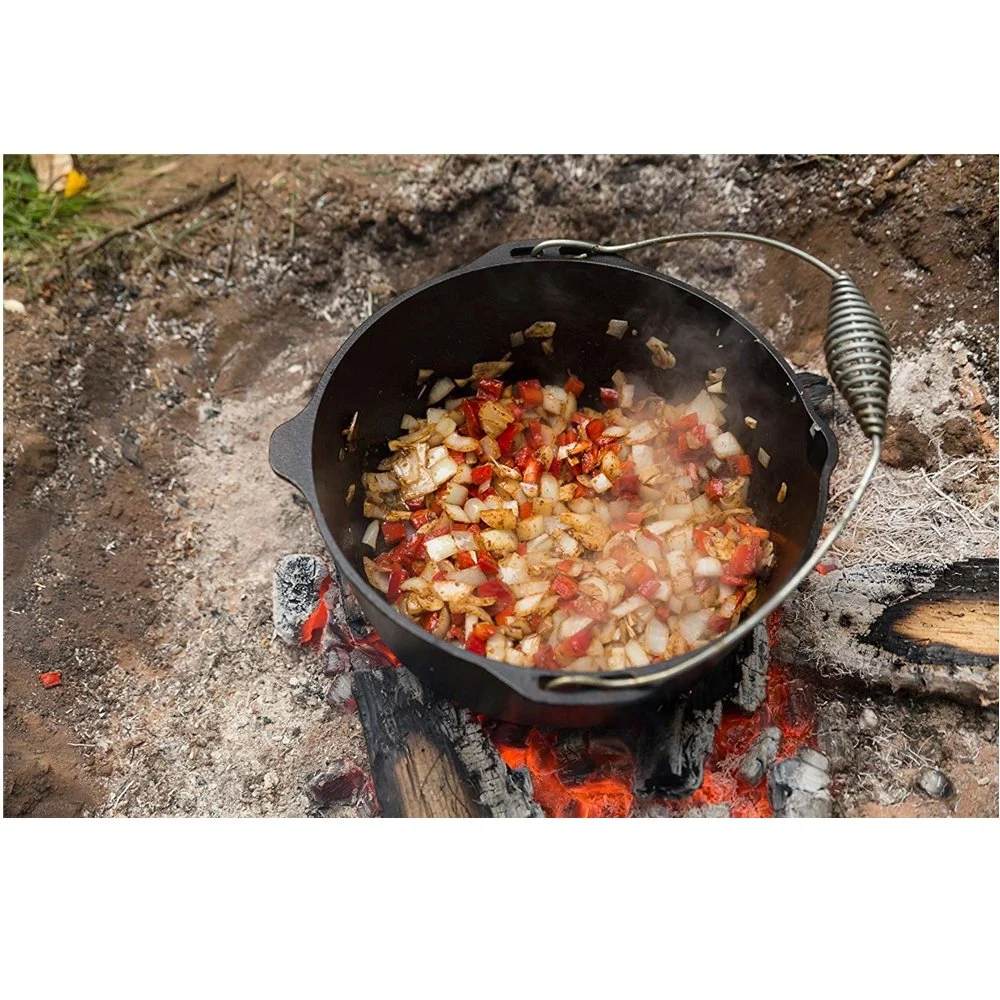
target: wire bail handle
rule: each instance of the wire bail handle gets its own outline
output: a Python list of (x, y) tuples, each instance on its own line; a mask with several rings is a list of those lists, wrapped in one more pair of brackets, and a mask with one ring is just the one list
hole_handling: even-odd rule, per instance
[(757, 243), (782, 250), (810, 263), (833, 281), (824, 344), (825, 360), (833, 383), (848, 404), (862, 432), (871, 440), (872, 455), (844, 511), (814, 551), (811, 558), (782, 587), (733, 630), (678, 663), (642, 676), (606, 676), (591, 674), (562, 674), (545, 682), (545, 689), (643, 687), (657, 684), (682, 671), (732, 649), (792, 593), (824, 557), (852, 517), (879, 464), (886, 427), (892, 352), (882, 323), (854, 280), (797, 247), (761, 235), (724, 231), (697, 231), (661, 236), (626, 244), (606, 245), (571, 239), (549, 239), (534, 245), (530, 255), (540, 257), (546, 249), (576, 250), (564, 256), (581, 259), (594, 255), (617, 254), (656, 245), (699, 239), (722, 239)]

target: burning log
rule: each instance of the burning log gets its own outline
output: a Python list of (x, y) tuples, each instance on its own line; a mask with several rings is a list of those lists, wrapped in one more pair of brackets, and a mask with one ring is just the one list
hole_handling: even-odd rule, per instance
[(768, 628), (764, 622), (754, 629), (737, 658), (740, 674), (736, 690), (728, 699), (742, 711), (752, 715), (764, 703), (767, 686), (767, 674), (771, 655)]
[(689, 698), (682, 698), (673, 704), (660, 706), (660, 710), (646, 721), (637, 743), (634, 782), (635, 793), (642, 798), (657, 794), (672, 798), (687, 797), (701, 786), (704, 774), (704, 762), (714, 747), (716, 727), (721, 720), (722, 712), (721, 701), (707, 708), (693, 708)]
[(946, 696), (974, 706), (996, 704), (998, 668), (998, 561), (986, 559), (973, 559), (944, 566), (895, 564), (851, 568), (811, 577), (785, 606), (775, 655), (788, 662), (812, 665), (827, 677), (852, 677), (874, 686)]
[(465, 711), (428, 694), (409, 670), (402, 668), (360, 671), (353, 674), (354, 693), (368, 748), (376, 792), (384, 817), (537, 817), (543, 813), (534, 801), (530, 778), (524, 770), (509, 771), (482, 727)]

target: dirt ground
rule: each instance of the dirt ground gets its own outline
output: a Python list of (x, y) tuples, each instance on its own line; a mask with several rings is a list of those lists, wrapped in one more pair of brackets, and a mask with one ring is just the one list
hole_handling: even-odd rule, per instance
[[(996, 157), (927, 156), (889, 179), (896, 155), (855, 157), (290, 157), (100, 158), (89, 172), (113, 172), (118, 201), (151, 212), (236, 172), (241, 182), (217, 200), (120, 239), (71, 268), (5, 267), (4, 298), (24, 302), (24, 314), (4, 314), (4, 814), (10, 816), (134, 815), (302, 815), (316, 812), (303, 789), (307, 778), (341, 757), (366, 762), (355, 716), (330, 708), (316, 658), (272, 640), (270, 578), (280, 554), (323, 549), (308, 513), (266, 464), (269, 431), (303, 406), (343, 336), (395, 294), (511, 238), (559, 236), (624, 241), (685, 228), (740, 228), (790, 241), (854, 274), (883, 318), (896, 353), (884, 492), (866, 502), (840, 559), (996, 557), (997, 525), (998, 166)], [(843, 812), (852, 815), (997, 815), (997, 717), (995, 705), (979, 710), (926, 699), (914, 704), (876, 692), (830, 693), (831, 717), (843, 714), (857, 780), (840, 790)], [(646, 251), (633, 258), (701, 286), (748, 316), (795, 362), (819, 371), (828, 290), (808, 267), (754, 247), (709, 243)], [(923, 765), (941, 767), (955, 782), (956, 797), (942, 803), (912, 792), (914, 776)], [(863, 451), (841, 407), (836, 422), (844, 453)], [(855, 719), (863, 706), (874, 709), (882, 728), (860, 732)], [(839, 497), (857, 466), (843, 461), (832, 490)], [(62, 686), (45, 690), (37, 678), (45, 670), (62, 670)]]

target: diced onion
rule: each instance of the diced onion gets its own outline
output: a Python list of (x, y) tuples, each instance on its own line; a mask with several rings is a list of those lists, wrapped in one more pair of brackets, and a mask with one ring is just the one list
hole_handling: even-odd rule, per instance
[(362, 537), (362, 544), (368, 546), (374, 550), (377, 545), (380, 523), (378, 520), (373, 520), (368, 525)]
[(761, 466), (766, 469), (769, 466), (771, 457), (761, 446), (758, 450), (758, 460)]
[(696, 576), (703, 577), (718, 577), (722, 575), (723, 569), (722, 563), (716, 558), (707, 556), (698, 559), (694, 567), (694, 572)]
[(737, 440), (732, 433), (727, 431), (720, 434), (711, 442), (711, 446), (716, 456), (721, 459), (724, 459), (742, 454), (742, 448)]
[(425, 543), (425, 549), (427, 554), (430, 559), (436, 562), (449, 558), (457, 553), (458, 547), (451, 535), (443, 535), (433, 538), (427, 539)]
[(436, 381), (431, 388), (428, 395), (428, 402), (433, 405), (441, 400), (451, 392), (455, 388), (456, 384), (452, 379), (445, 377)]
[(525, 343), (525, 338), (524, 333), (520, 331), (516, 331), (510, 335), (510, 341), (511, 347), (515, 348), (521, 346)]
[(651, 661), (649, 657), (638, 641), (633, 639), (628, 642), (625, 647), (625, 655), (628, 665), (632, 667), (639, 667), (648, 665)]
[(419, 421), (413, 416), (405, 413), (401, 419), (401, 429), (409, 431), (419, 426)]
[(711, 609), (705, 609), (681, 616), (679, 623), (679, 631), (684, 639), (689, 645), (701, 638), (705, 631), (712, 613)]
[(609, 321), (606, 334), (620, 340), (628, 330), (628, 321), (617, 319), (613, 319)]
[(458, 465), (449, 455), (430, 467), (429, 472), (431, 478), (435, 486), (440, 486), (454, 475), (458, 470)]
[(669, 630), (666, 624), (654, 616), (647, 625), (642, 638), (642, 643), (648, 653), (655, 657), (661, 657), (665, 654), (669, 638)]
[(616, 618), (623, 618), (631, 614), (636, 611), (644, 605), (648, 603), (643, 596), (636, 594), (611, 609), (611, 615)]

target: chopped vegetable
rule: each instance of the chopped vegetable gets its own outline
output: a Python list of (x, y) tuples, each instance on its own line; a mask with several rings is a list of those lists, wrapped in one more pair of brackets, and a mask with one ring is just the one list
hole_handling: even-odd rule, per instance
[[(531, 379), (508, 384), (502, 380), (510, 361), (477, 363), (469, 379), (439, 379), (431, 388), (427, 412), (401, 421), (402, 436), (389, 442), (389, 458), (362, 476), (365, 516), (373, 518), (361, 540), (374, 554), (362, 562), (369, 583), (428, 632), (486, 657), (553, 670), (614, 670), (640, 666), (686, 653), (734, 627), (757, 595), (757, 578), (772, 569), (776, 557), (769, 532), (756, 526), (746, 500), (753, 463), (726, 425), (719, 392), (724, 371), (718, 368), (693, 400), (679, 405), (643, 392), (619, 369), (599, 392), (604, 412), (578, 406), (585, 384), (570, 373), (562, 386)], [(551, 345), (554, 323), (537, 323), (522, 334)], [(666, 343), (655, 337), (647, 342), (655, 363), (665, 360)], [(445, 400), (457, 387), (465, 387), (465, 397)], [(761, 449), (757, 458), (765, 468), (769, 459)]]
[(776, 499), (778, 503), (783, 503), (787, 495), (787, 484), (784, 482), (782, 482), (777, 495)]
[(676, 364), (676, 358), (663, 341), (656, 337), (650, 337), (645, 344), (650, 351), (653, 364), (659, 368), (668, 370), (674, 368)]
[(766, 469), (770, 463), (770, 455), (762, 447), (758, 449), (758, 454), (757, 456), (759, 464)]
[(620, 340), (628, 330), (628, 321), (617, 319), (613, 319), (609, 321), (606, 334)]

